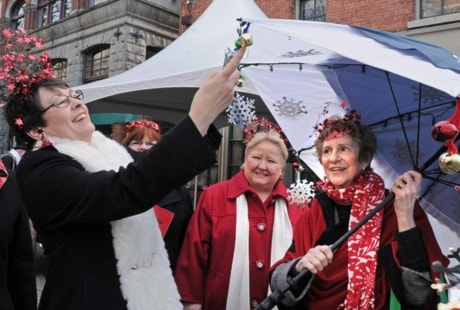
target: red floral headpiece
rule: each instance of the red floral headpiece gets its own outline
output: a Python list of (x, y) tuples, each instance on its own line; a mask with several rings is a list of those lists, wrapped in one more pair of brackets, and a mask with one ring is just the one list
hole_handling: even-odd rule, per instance
[(52, 70), (52, 66), (49, 55), (46, 51), (39, 55), (33, 49), (43, 49), (43, 41), (33, 36), (29, 36), (24, 29), (13, 30), (5, 28), (0, 33), (0, 108), (6, 103), (11, 95), (20, 94), (27, 94), (32, 85), (44, 79), (54, 77)]
[[(347, 109), (346, 114), (342, 117), (331, 117), (326, 119), (321, 123), (314, 126), (314, 130), (318, 132), (318, 140), (323, 141), (335, 138), (347, 133), (350, 134), (352, 130), (345, 124), (350, 123), (355, 123), (360, 130), (364, 127), (361, 123), (362, 117), (356, 110), (351, 109)], [(333, 132), (326, 135), (324, 130), (332, 126), (338, 128)], [(346, 103), (342, 103), (341, 107), (347, 108)], [(326, 110), (324, 113), (325, 114), (329, 113)]]
[(145, 128), (149, 128), (153, 129), (158, 132), (160, 132), (160, 127), (158, 123), (152, 121), (146, 120), (140, 120), (138, 121), (133, 121), (126, 125), (126, 130), (125, 137), (126, 137), (132, 132), (134, 128), (141, 128), (141, 129)]
[[(246, 138), (243, 142), (247, 144), (253, 139), (256, 133), (261, 132), (270, 132), (268, 131), (273, 130), (277, 131), (282, 137), (282, 132), (281, 128), (264, 118), (260, 119), (256, 118), (253, 120), (249, 120), (246, 122), (246, 126), (244, 130), (245, 134), (246, 134)], [(286, 144), (287, 144), (287, 140), (283, 139)]]

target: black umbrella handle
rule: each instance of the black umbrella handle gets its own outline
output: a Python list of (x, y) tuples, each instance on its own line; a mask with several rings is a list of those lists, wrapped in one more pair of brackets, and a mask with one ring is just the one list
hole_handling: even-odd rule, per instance
[[(287, 281), (289, 285), (289, 287), (283, 291), (276, 290), (265, 299), (255, 310), (266, 310), (271, 309), (279, 303), (281, 302), (285, 295), (285, 293), (291, 289), (298, 290), (300, 282), (308, 277), (310, 277), (306, 286), (307, 292), (311, 284), (314, 280), (315, 274), (311, 273), (308, 269), (304, 269), (293, 278), (288, 277)], [(343, 235), (330, 246), (331, 250), (333, 251), (337, 249), (353, 234), (391, 201), (394, 199), (395, 195), (392, 191), (388, 196), (384, 198), (381, 202), (354, 226)]]

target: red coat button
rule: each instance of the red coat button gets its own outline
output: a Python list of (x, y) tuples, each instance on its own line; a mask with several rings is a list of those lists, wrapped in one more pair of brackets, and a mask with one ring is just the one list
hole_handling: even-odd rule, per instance
[(264, 266), (264, 262), (262, 260), (258, 260), (256, 263), (256, 268), (260, 270), (261, 268), (262, 270)]

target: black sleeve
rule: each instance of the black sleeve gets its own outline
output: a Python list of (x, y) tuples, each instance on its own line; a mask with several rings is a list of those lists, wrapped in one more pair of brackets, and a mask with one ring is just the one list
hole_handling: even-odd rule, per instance
[(17, 171), (18, 181), (24, 201), (32, 218), (40, 217), (44, 226), (55, 229), (72, 222), (107, 222), (144, 212), (163, 198), (166, 194), (190, 180), (197, 174), (212, 166), (216, 161), (215, 149), (221, 136), (213, 126), (206, 137), (202, 136), (190, 118), (186, 117), (164, 135), (160, 141), (138, 161), (116, 171), (86, 172), (79, 162), (68, 156), (58, 152), (52, 146), (25, 154)]
[(421, 235), (420, 229), (417, 227), (403, 232), (396, 233), (395, 238), (398, 243), (398, 255), (401, 265), (410, 269), (421, 272), (425, 271), (429, 271), (429, 267), (428, 258), (424, 244)]
[(34, 265), (34, 257), (28, 216), (22, 203), (13, 172), (9, 171), (9, 176), (7, 181), (1, 190), (7, 191), (7, 194), (10, 199), (2, 200), (0, 204), (3, 210), (1, 216), (10, 216), (9, 220), (13, 223), (12, 228), (12, 241), (8, 249), (8, 270), (7, 283), (9, 292), (15, 309), (36, 309), (37, 302), (36, 285)]
[(15, 160), (12, 155), (8, 154), (5, 154), (1, 156), (1, 159), (6, 168), (10, 170), (14, 171), (16, 167), (16, 163)]

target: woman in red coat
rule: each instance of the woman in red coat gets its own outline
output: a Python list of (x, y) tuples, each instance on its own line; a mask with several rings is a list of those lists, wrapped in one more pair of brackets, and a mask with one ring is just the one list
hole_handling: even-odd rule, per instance
[(343, 118), (332, 117), (319, 126), (320, 131), (316, 144), (318, 156), (326, 175), (324, 182), (319, 184), (320, 190), (313, 201), (311, 207), (299, 220), (294, 236), (294, 244), (287, 252), (284, 258), (274, 266), (271, 281), (272, 289), (283, 292), (289, 287), (287, 279), (306, 269), (315, 275), (309, 289), (303, 284), (298, 291), (288, 290), (282, 303), (289, 308), (300, 302), (302, 309), (389, 309), (391, 291), (405, 309), (417, 309), (428, 303), (434, 293), (429, 284), (440, 275), (429, 270), (433, 262), (438, 261), (447, 266), (448, 261), (441, 252), (425, 213), (416, 202), (416, 197), (421, 181), (421, 175), (414, 171), (407, 172), (396, 179), (390, 190), (396, 195), (394, 201), (381, 210), (359, 229), (333, 253), (330, 246), (383, 200), (388, 193), (380, 176), (374, 173), (370, 167), (370, 163), (376, 148), (376, 139), (369, 129), (359, 123), (359, 116), (352, 111)]
[(190, 222), (184, 242), (180, 253), (175, 276), (181, 297), (186, 309), (248, 309), (255, 306), (267, 297), (268, 286), (268, 270), (273, 263), (282, 257), (292, 241), (292, 228), (303, 209), (293, 206), (288, 206), (286, 198), (287, 190), (282, 182), (282, 178), (288, 153), (284, 142), (276, 131), (257, 133), (247, 146), (242, 170), (231, 179), (213, 185), (203, 191), (197, 208)]

